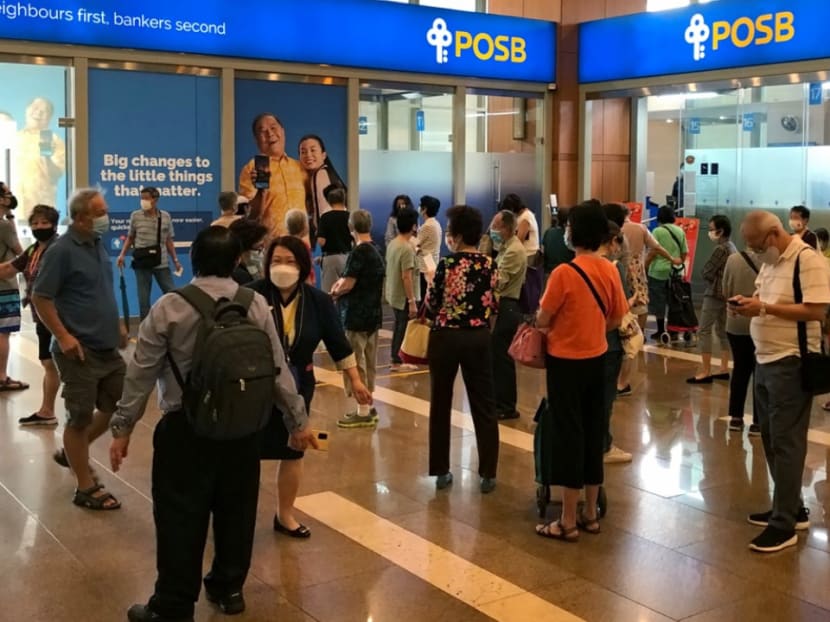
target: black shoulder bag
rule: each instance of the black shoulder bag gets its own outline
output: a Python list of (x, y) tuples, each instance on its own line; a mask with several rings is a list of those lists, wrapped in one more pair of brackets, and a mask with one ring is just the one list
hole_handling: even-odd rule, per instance
[(754, 263), (745, 251), (741, 251), (740, 254), (747, 264), (757, 276), (758, 272), (759, 274), (759, 269)]
[(568, 265), (578, 273), (586, 283), (590, 289), (604, 317), (608, 318), (608, 313), (605, 305), (591, 280), (581, 267), (580, 267), (574, 262), (569, 262)]
[[(821, 352), (809, 352), (807, 341), (807, 322), (797, 321), (798, 340), (801, 360), (802, 380), (802, 386), (803, 390), (815, 396), (830, 392), (830, 359), (824, 351), (823, 342)], [(794, 299), (796, 304), (803, 304), (803, 295), (800, 278), (800, 253), (796, 261), (793, 278)]]
[(159, 213), (157, 224), (157, 237), (156, 244), (152, 246), (139, 248), (134, 249), (132, 257), (132, 268), (147, 270), (157, 268), (161, 263), (161, 228), (162, 220), (161, 213)]

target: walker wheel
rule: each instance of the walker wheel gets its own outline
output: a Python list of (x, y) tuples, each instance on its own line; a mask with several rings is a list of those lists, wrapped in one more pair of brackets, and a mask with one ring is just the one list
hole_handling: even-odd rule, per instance
[(664, 345), (670, 345), (671, 341), (671, 335), (667, 332), (665, 332), (660, 335), (660, 342)]

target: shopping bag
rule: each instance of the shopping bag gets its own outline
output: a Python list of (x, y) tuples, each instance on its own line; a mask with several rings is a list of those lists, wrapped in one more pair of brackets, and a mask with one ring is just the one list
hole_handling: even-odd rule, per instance
[(407, 364), (424, 365), (428, 363), (428, 345), (431, 328), (431, 323), (422, 318), (417, 318), (409, 321), (407, 327), (402, 345), (400, 349), (399, 355), (402, 361)]
[(630, 359), (634, 359), (644, 346), (644, 337), (636, 316), (629, 311), (624, 316), (618, 330), (622, 344), (625, 358)]
[(516, 362), (531, 368), (545, 369), (546, 342), (546, 335), (530, 323), (524, 322), (519, 326), (508, 350), (508, 353)]

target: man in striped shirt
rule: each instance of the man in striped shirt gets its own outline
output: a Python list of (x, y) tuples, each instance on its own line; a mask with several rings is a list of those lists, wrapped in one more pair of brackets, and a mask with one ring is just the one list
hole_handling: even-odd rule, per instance
[[(750, 515), (747, 520), (766, 529), (749, 544), (751, 549), (758, 552), (774, 552), (797, 544), (796, 530), (809, 528), (809, 515), (801, 497), (801, 483), (807, 449), (807, 441), (813, 397), (802, 385), (802, 364), (798, 339), (798, 322), (806, 323), (808, 352), (821, 351), (821, 324), (830, 301), (830, 284), (825, 260), (801, 239), (786, 232), (778, 218), (768, 212), (756, 211), (749, 214), (742, 224), (742, 233), (749, 249), (756, 253), (763, 265), (758, 275), (755, 297), (735, 296), (729, 300), (730, 313), (752, 318), (750, 329), (756, 349), (755, 400), (767, 462), (774, 482), (773, 508), (769, 511)], [(796, 265), (804, 299), (800, 304), (795, 301), (794, 283)]]

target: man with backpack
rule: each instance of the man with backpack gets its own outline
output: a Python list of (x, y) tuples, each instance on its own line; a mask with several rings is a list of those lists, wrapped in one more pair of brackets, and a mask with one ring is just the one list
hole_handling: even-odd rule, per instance
[(152, 487), (157, 543), (158, 579), (148, 605), (133, 605), (128, 612), (130, 622), (192, 621), (202, 581), (202, 562), (209, 521), (213, 514), (215, 556), (211, 571), (204, 579), (207, 598), (226, 614), (240, 613), (245, 610), (242, 588), (250, 565), (258, 500), (260, 432), (268, 421), (274, 403), (283, 414), (293, 448), (301, 450), (318, 444), (307, 427), (308, 417), (285, 360), (266, 301), (253, 291), (238, 287), (230, 277), (242, 254), (240, 244), (227, 228), (214, 226), (199, 232), (190, 252), (195, 277), (189, 286), (161, 297), (140, 327), (135, 354), (128, 366), (124, 390), (111, 426), (114, 439), (110, 451), (113, 470), (117, 471), (127, 454), (132, 429), (143, 414), (154, 383), (158, 381), (159, 405), (164, 414), (154, 431)]

